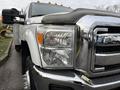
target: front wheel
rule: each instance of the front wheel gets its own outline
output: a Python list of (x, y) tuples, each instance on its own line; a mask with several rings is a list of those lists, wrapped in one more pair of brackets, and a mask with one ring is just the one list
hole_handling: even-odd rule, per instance
[(35, 84), (31, 73), (29, 70), (30, 83), (30, 90), (36, 90)]
[(28, 78), (27, 79), (30, 85), (28, 86), (30, 86), (30, 90), (36, 90), (36, 89), (33, 76), (32, 72), (33, 64), (30, 56), (28, 56), (26, 60), (26, 68), (28, 72), (26, 72)]
[(32, 74), (32, 70), (33, 64), (30, 56), (28, 56), (26, 62), (26, 66), (28, 73), (27, 75), (29, 79), (28, 81), (30, 85), (30, 90), (36, 90), (36, 89), (33, 76)]
[(25, 73), (27, 74), (24, 74), (23, 78), (24, 76), (24, 89), (27, 90), (38, 90), (35, 88), (35, 84), (31, 73), (29, 70)]

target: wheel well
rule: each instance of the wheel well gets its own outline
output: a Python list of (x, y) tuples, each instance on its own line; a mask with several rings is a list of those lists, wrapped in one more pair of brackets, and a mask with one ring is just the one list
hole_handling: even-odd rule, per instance
[(27, 65), (26, 61), (28, 56), (30, 56), (30, 51), (28, 45), (26, 41), (21, 41), (21, 49), (22, 61), (22, 74), (25, 74), (27, 70), (26, 63)]
[(29, 57), (30, 53), (30, 52), (28, 44), (26, 41), (21, 41), (22, 50), (23, 50), (25, 54), (26, 52)]

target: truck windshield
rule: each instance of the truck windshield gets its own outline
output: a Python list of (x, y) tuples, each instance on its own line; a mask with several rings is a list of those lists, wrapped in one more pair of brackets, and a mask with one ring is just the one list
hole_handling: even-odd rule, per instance
[(73, 10), (70, 8), (65, 7), (56, 5), (49, 4), (45, 3), (47, 4), (43, 3), (34, 3), (33, 5), (32, 3), (31, 10), (31, 16), (30, 14), (31, 17), (40, 16), (53, 13), (65, 12), (69, 12)]

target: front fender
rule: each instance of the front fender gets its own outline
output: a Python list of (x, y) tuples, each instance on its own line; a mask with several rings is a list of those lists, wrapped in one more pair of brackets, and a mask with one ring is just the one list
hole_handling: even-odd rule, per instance
[(39, 49), (36, 41), (35, 30), (26, 30), (26, 32), (24, 34), (25, 41), (27, 42), (30, 52), (31, 58), (33, 63), (38, 66), (42, 66), (41, 63), (39, 51)]

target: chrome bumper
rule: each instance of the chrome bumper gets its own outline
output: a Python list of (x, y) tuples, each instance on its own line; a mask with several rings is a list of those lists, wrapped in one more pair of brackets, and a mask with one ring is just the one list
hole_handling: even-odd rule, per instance
[[(38, 80), (36, 81), (40, 83), (37, 83), (38, 89), (41, 88), (45, 88), (43, 87), (47, 88), (43, 90), (49, 90), (49, 86), (50, 84), (61, 85), (73, 88), (73, 90), (108, 90), (120, 87), (120, 80), (118, 80), (110, 82), (99, 84), (95, 83), (94, 80), (91, 79), (92, 82), (93, 80), (93, 83), (90, 83), (83, 79), (82, 77), (83, 76), (72, 71), (70, 72), (64, 72), (63, 74), (58, 72), (59, 71), (55, 72), (51, 72), (53, 71), (47, 72), (46, 70), (44, 73), (44, 70), (40, 70), (34, 66), (33, 68), (35, 72), (36, 72), (38, 76), (34, 76), (37, 77), (35, 81)], [(104, 80), (106, 79), (102, 79), (100, 80)], [(97, 81), (97, 78), (96, 79)], [(99, 83), (99, 80), (98, 81)], [(43, 84), (45, 85), (42, 85)]]

